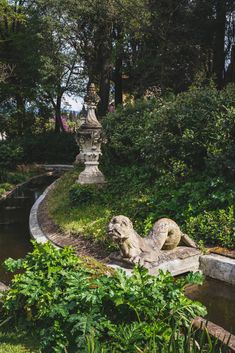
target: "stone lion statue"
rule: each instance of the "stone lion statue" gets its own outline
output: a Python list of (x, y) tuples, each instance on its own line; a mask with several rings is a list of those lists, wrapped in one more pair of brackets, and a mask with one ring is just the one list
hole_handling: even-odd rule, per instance
[(182, 233), (178, 225), (173, 220), (166, 218), (162, 218), (155, 223), (149, 235), (145, 238), (143, 238), (134, 230), (133, 225), (129, 218), (122, 215), (120, 215), (112, 218), (112, 219), (108, 226), (108, 233), (119, 246), (120, 250), (120, 254), (123, 259), (130, 262), (143, 264), (145, 261), (152, 262), (157, 261), (160, 254), (161, 250), (173, 250), (180, 244), (191, 247), (197, 248), (196, 243), (187, 235)]

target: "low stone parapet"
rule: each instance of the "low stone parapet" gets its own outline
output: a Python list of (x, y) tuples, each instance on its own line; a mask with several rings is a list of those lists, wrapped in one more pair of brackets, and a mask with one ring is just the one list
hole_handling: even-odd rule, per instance
[(202, 270), (203, 274), (209, 277), (223, 281), (227, 283), (235, 285), (235, 259), (230, 258), (228, 257), (215, 254), (212, 254), (208, 255), (204, 255), (200, 257), (200, 269)]

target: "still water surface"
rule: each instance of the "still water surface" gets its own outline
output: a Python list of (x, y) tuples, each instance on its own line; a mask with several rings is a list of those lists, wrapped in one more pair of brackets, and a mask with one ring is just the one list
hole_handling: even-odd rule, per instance
[(47, 186), (48, 185), (53, 182), (52, 177), (48, 177), (45, 184), (36, 185), (29, 183), (26, 187), (20, 188), (14, 196), (0, 204), (0, 282), (8, 283), (11, 277), (10, 273), (6, 273), (2, 264), (4, 260), (10, 257), (16, 259), (24, 257), (32, 248), (29, 230), (29, 215), (31, 207), (36, 200), (42, 193)]
[(235, 335), (235, 286), (230, 285), (220, 281), (208, 278), (207, 278), (202, 286), (190, 286), (186, 291), (187, 296), (192, 299), (199, 301), (204, 304), (207, 308), (208, 313), (206, 318), (211, 321), (222, 327), (230, 332)]

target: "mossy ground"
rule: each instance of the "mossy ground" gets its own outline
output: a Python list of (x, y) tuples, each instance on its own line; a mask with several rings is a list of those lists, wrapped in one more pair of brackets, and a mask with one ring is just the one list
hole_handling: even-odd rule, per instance
[(11, 329), (13, 330), (0, 330), (0, 353), (40, 353), (37, 342), (37, 337), (33, 336), (32, 336), (28, 333)]

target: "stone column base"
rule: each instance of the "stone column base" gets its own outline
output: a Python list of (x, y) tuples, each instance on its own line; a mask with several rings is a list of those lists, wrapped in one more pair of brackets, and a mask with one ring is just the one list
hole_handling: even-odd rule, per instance
[(82, 172), (81, 172), (77, 181), (78, 183), (82, 185), (97, 184), (103, 184), (106, 182), (103, 173), (99, 170), (97, 166), (86, 166), (85, 170)]

